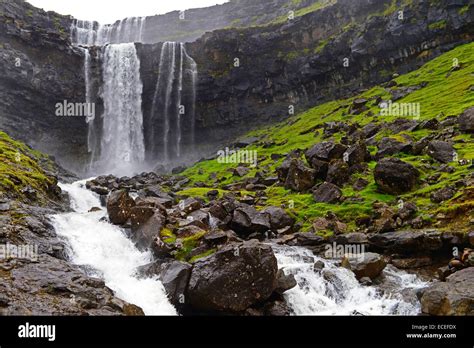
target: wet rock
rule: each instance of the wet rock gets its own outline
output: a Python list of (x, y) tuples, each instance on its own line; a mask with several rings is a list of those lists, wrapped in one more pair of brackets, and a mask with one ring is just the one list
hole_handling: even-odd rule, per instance
[(218, 230), (220, 231), (214, 231), (210, 233), (205, 235), (203, 239), (207, 243), (211, 246), (215, 246), (219, 245), (224, 244), (228, 241), (228, 235), (226, 232), (222, 231)]
[(474, 315), (474, 267), (471, 267), (457, 272), (447, 277), (445, 282), (435, 283), (425, 290), (421, 299), (422, 312), (426, 314), (440, 316), (449, 316)]
[(336, 243), (340, 245), (345, 245), (364, 244), (368, 244), (368, 239), (367, 235), (363, 233), (359, 233), (355, 232), (356, 233), (351, 233), (340, 235), (336, 237)]
[(275, 289), (278, 269), (277, 261), (270, 246), (261, 244), (256, 241), (250, 241), (245, 243), (229, 245), (208, 258), (196, 262), (192, 271), (187, 292), (188, 304), (196, 310), (219, 312), (241, 312), (254, 305), (268, 299)]
[(181, 228), (177, 229), (175, 233), (178, 238), (186, 238), (191, 237), (197, 235), (203, 235), (207, 232), (205, 230), (197, 226), (189, 225), (188, 226)]
[(329, 203), (334, 204), (340, 201), (342, 197), (342, 190), (337, 186), (331, 183), (325, 182), (317, 187), (313, 192), (313, 197), (316, 203)]
[(432, 202), (436, 203), (440, 203), (448, 200), (454, 197), (456, 193), (455, 189), (451, 187), (445, 187), (439, 190), (438, 190), (431, 194), (430, 198)]
[(360, 255), (348, 255), (348, 259), (350, 268), (355, 274), (357, 279), (361, 279), (366, 277), (372, 279), (372, 280), (378, 277), (386, 266), (386, 263), (384, 259), (381, 255), (374, 253), (364, 253)]
[(136, 231), (140, 226), (144, 224), (155, 214), (156, 208), (145, 206), (136, 206), (131, 209), (131, 212), (130, 216), (132, 231)]
[(325, 243), (325, 239), (324, 238), (313, 233), (307, 232), (309, 233), (297, 233), (296, 236), (296, 242), (295, 244), (299, 246), (317, 246), (321, 245)]
[(410, 164), (395, 158), (386, 158), (378, 162), (374, 172), (375, 180), (380, 190), (386, 193), (397, 195), (411, 191), (415, 186), (420, 175), (419, 171), (415, 167)]
[(109, 217), (109, 219), (112, 224), (121, 225), (125, 224), (131, 216), (131, 210), (135, 205), (135, 201), (129, 195), (127, 191), (123, 190), (119, 190), (111, 193), (107, 201), (107, 210)]
[(179, 203), (179, 208), (184, 212), (188, 214), (193, 212), (202, 208), (202, 206), (201, 202), (194, 198), (188, 198)]
[(315, 174), (316, 174), (314, 170), (305, 166), (301, 160), (293, 159), (289, 165), (288, 174), (284, 183), (285, 188), (293, 190), (293, 191), (302, 192), (309, 190), (310, 188), (314, 186), (315, 178)]
[(291, 227), (295, 224), (295, 219), (290, 216), (284, 209), (276, 207), (268, 207), (262, 211), (263, 214), (267, 214), (269, 216), (271, 229), (274, 231), (287, 227)]
[(420, 252), (439, 251), (443, 246), (441, 238), (441, 233), (434, 231), (398, 231), (396, 232), (391, 232), (380, 234), (371, 235), (369, 238), (369, 243), (373, 246), (381, 249), (387, 252), (399, 253), (403, 255), (411, 254)]
[(159, 212), (155, 212), (151, 217), (144, 222), (139, 224), (135, 224), (132, 228), (131, 238), (134, 242), (139, 250), (146, 250), (151, 247), (165, 225), (167, 219)]
[(286, 275), (283, 270), (279, 270), (277, 274), (277, 276), (275, 292), (281, 295), (285, 292), (297, 286), (297, 282), (293, 274)]
[(392, 259), (392, 264), (396, 267), (400, 269), (413, 269), (420, 268), (432, 265), (433, 262), (431, 258), (427, 256), (426, 256), (421, 257), (406, 258), (400, 259)]
[(453, 161), (455, 152), (454, 148), (452, 144), (444, 141), (434, 140), (429, 143), (427, 153), (431, 157), (439, 162), (447, 164)]
[(239, 234), (248, 235), (254, 232), (261, 233), (265, 232), (271, 229), (270, 218), (268, 214), (258, 212), (253, 206), (243, 205), (234, 210), (232, 219), (230, 227)]
[(178, 308), (182, 307), (185, 302), (186, 296), (186, 290), (190, 276), (191, 276), (192, 265), (187, 263), (174, 260), (170, 260), (165, 262), (159, 261), (140, 267), (137, 271), (138, 276), (145, 278), (150, 278), (158, 276), (164, 287), (172, 304)]
[(472, 108), (467, 109), (464, 113), (460, 115), (458, 119), (460, 130), (464, 132), (474, 132), (474, 107), (470, 107)]

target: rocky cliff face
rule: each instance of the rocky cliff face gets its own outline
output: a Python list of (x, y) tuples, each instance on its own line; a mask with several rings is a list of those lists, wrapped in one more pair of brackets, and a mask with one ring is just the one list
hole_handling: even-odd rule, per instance
[[(218, 142), (240, 134), (246, 129), (287, 117), (292, 108), (298, 113), (321, 102), (351, 95), (356, 91), (388, 80), (395, 73), (402, 73), (413, 70), (425, 62), (460, 43), (472, 41), (474, 33), (474, 8), (468, 6), (468, 1), (441, 0), (435, 4), (428, 1), (415, 1), (412, 5), (391, 7), (392, 1), (363, 0), (359, 1), (339, 0), (337, 4), (294, 20), (286, 24), (257, 28), (220, 30), (207, 34), (188, 46), (188, 51), (200, 68), (197, 109), (199, 132), (202, 139)], [(237, 58), (240, 64), (239, 68), (234, 65)], [(402, 10), (403, 19), (398, 18)]]
[[(265, 26), (223, 29), (208, 33), (186, 46), (188, 52), (196, 61), (199, 72), (196, 111), (196, 142), (192, 148), (201, 152), (226, 142), (254, 127), (286, 118), (293, 110), (298, 113), (324, 101), (350, 95), (357, 91), (388, 80), (393, 74), (410, 71), (455, 45), (471, 41), (474, 34), (474, 9), (467, 0), (417, 1), (395, 5), (391, 0), (342, 0), (305, 15), (309, 2), (301, 1), (294, 20), (280, 22), (289, 12), (288, 1), (258, 2), (242, 0), (204, 10), (186, 11), (188, 27), (181, 28), (187, 34), (176, 39), (190, 40), (200, 35), (193, 29), (206, 18), (218, 18), (208, 28), (200, 27), (200, 32), (228, 25), (229, 21), (233, 26), (275, 22)], [(2, 0), (0, 4), (0, 71), (1, 129), (41, 150), (54, 155), (68, 168), (80, 172), (87, 159), (87, 126), (84, 118), (60, 117), (55, 116), (55, 104), (62, 101), (85, 102), (84, 69), (84, 53), (70, 45), (69, 32), (72, 18), (36, 9), (25, 2)], [(143, 86), (143, 111), (146, 118), (150, 111), (158, 75), (161, 44), (136, 44), (140, 58)], [(147, 19), (145, 42), (166, 39), (178, 30), (166, 21), (167, 16)], [(94, 96), (100, 93), (100, 56), (97, 50), (92, 53)], [(147, 38), (150, 32), (162, 32), (163, 37)], [(157, 18), (163, 27), (152, 29)], [(97, 114), (101, 109), (101, 100), (97, 97)], [(238, 23), (234, 18), (246, 18)], [(194, 15), (202, 20), (192, 19)]]
[(37, 9), (25, 2), (9, 0), (1, 0), (0, 8), (0, 129), (42, 151), (59, 156), (64, 165), (75, 170), (80, 170), (80, 165), (74, 165), (81, 156), (87, 153), (85, 142), (87, 129), (83, 118), (57, 117), (55, 105), (66, 100), (73, 102), (84, 102), (84, 89), (83, 58), (81, 51), (71, 47), (69, 39), (69, 28), (71, 22), (70, 18)]

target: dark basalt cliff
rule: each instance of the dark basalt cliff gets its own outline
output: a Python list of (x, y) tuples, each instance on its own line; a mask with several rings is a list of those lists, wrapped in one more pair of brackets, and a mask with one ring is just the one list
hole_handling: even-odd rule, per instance
[[(295, 107), (295, 114), (324, 101), (350, 95), (356, 91), (389, 80), (393, 73), (401, 73), (413, 70), (428, 60), (461, 43), (472, 41), (474, 33), (474, 7), (466, 0), (414, 1), (408, 6), (395, 6), (392, 0), (339, 0), (336, 4), (296, 18), (288, 22), (259, 27), (224, 29), (208, 33), (186, 46), (188, 52), (197, 62), (199, 73), (197, 91), (196, 118), (196, 149), (212, 148), (226, 142), (254, 127), (280, 120), (288, 116), (290, 106)], [(87, 127), (84, 118), (60, 117), (55, 116), (55, 104), (64, 100), (71, 102), (85, 102), (84, 54), (71, 46), (68, 32), (73, 18), (39, 10), (22, 1), (2, 0), (0, 6), (0, 129), (40, 150), (57, 156), (59, 161), (69, 169), (79, 171), (87, 159)], [(150, 110), (158, 74), (161, 43), (151, 44), (136, 44), (140, 59), (143, 85), (143, 111), (146, 118)], [(262, 20), (265, 24), (289, 10), (281, 2), (258, 2), (258, 13), (280, 8), (272, 18), (266, 16)], [(99, 95), (100, 64), (99, 55), (93, 54), (93, 63), (95, 95)], [(249, 1), (239, 1), (224, 6), (242, 6), (241, 11), (252, 9)], [(227, 22), (216, 20), (209, 29), (225, 26)], [(187, 19), (191, 24), (193, 11), (189, 11)], [(101, 101), (97, 98), (98, 110), (100, 114)], [(212, 11), (228, 7), (215, 6)], [(237, 57), (240, 67), (234, 66)], [(403, 9), (403, 20), (398, 18)], [(349, 65), (343, 66), (345, 58)], [(17, 67), (17, 57), (21, 64)]]

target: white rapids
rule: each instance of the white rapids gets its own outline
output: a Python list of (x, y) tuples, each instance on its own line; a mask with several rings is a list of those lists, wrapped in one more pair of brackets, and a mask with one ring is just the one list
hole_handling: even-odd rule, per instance
[(106, 222), (99, 220), (107, 214), (104, 210), (93, 212), (87, 212), (94, 207), (100, 207), (99, 197), (85, 188), (85, 180), (71, 184), (60, 184), (61, 189), (69, 194), (74, 212), (52, 216), (53, 224), (58, 235), (66, 240), (70, 248), (70, 255), (73, 263), (94, 270), (94, 275), (103, 279), (108, 287), (114, 291), (116, 296), (143, 309), (146, 315), (177, 315), (176, 310), (169, 301), (162, 283), (157, 279), (138, 279), (134, 274), (138, 267), (152, 262), (152, 255), (148, 252), (140, 252), (126, 235), (123, 230)]
[[(399, 293), (403, 289), (415, 289), (425, 287), (426, 284), (413, 275), (408, 274), (389, 265), (384, 272), (385, 277), (393, 283), (397, 284), (397, 293), (389, 295), (383, 294), (374, 286), (362, 286), (357, 280), (352, 272), (344, 268), (336, 266), (335, 262), (315, 256), (310, 250), (299, 247), (287, 247), (273, 246), (278, 262), (279, 268), (283, 268), (285, 274), (293, 274), (298, 284), (296, 287), (286, 292), (284, 296), (295, 315), (417, 315), (421, 312), (419, 304), (406, 302)], [(321, 272), (314, 272), (314, 264), (318, 261), (324, 262), (325, 266)]]

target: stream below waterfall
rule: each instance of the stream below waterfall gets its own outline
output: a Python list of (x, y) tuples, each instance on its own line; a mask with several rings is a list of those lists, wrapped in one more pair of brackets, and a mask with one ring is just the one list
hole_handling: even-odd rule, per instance
[[(88, 212), (93, 208), (101, 206), (99, 196), (86, 189), (84, 180), (71, 184), (60, 184), (61, 189), (69, 194), (73, 212), (53, 216), (52, 221), (58, 235), (66, 241), (69, 248), (69, 254), (73, 263), (84, 267), (93, 276), (103, 279), (108, 287), (112, 289), (119, 298), (141, 307), (147, 315), (176, 315), (176, 310), (168, 300), (165, 290), (159, 279), (139, 279), (134, 275), (138, 267), (152, 262), (152, 254), (147, 252), (140, 252), (122, 229), (103, 220), (107, 213), (103, 208), (95, 212)], [(383, 272), (384, 281), (391, 284), (390, 291), (382, 291), (376, 286), (363, 286), (356, 279), (353, 273), (344, 268), (336, 266), (336, 262), (315, 256), (310, 250), (300, 247), (278, 246), (273, 246), (279, 267), (286, 273), (294, 275), (298, 285), (284, 294), (289, 305), (295, 315), (416, 315), (420, 313), (420, 306), (417, 300), (409, 301), (400, 294), (404, 291), (411, 291), (411, 299), (415, 298), (414, 293), (416, 289), (424, 287), (426, 283), (420, 280), (414, 275), (403, 272), (390, 265)], [(324, 268), (320, 271), (314, 271), (314, 264), (318, 261), (324, 262)]]

